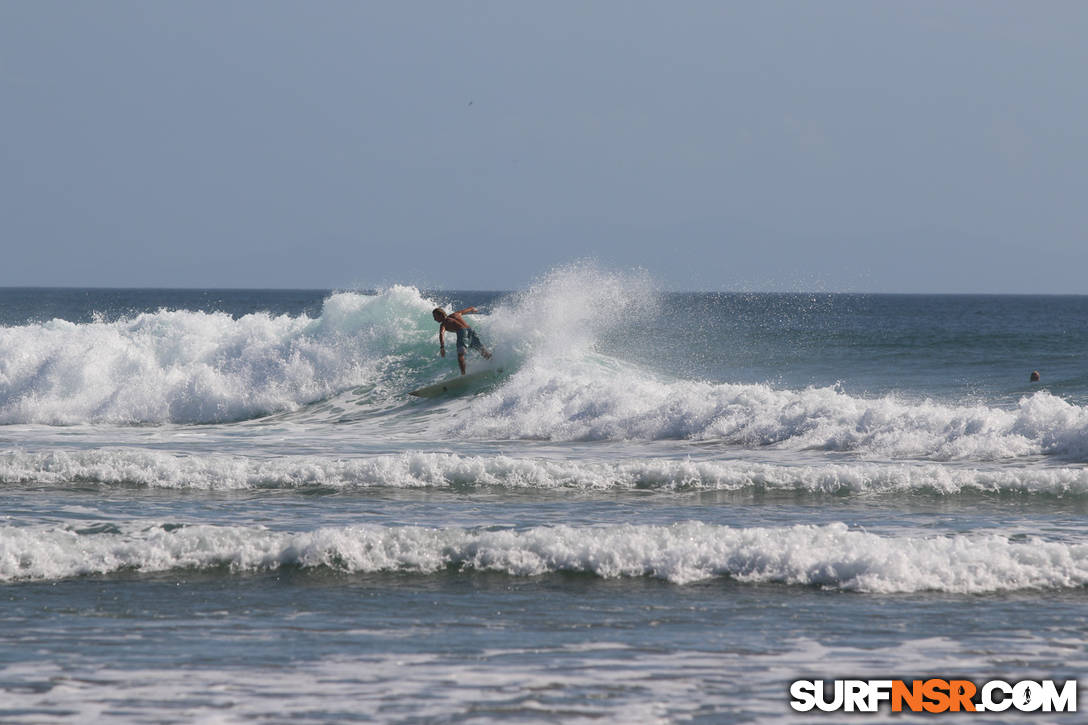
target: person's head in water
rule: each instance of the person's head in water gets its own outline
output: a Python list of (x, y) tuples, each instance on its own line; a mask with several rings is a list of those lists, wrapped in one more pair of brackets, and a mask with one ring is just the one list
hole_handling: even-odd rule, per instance
[(432, 312), (433, 317), (435, 321), (441, 323), (446, 319), (447, 315), (445, 311), (441, 307), (436, 307)]
[(1040, 375), (1038, 371), (1036, 370), (1037, 371), (1033, 371), (1030, 375), (1030, 381), (1032, 382), (1036, 382), (1040, 381)]

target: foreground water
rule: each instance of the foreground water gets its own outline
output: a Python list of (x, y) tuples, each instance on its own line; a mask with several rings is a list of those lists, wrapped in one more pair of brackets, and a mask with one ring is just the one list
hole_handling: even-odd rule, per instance
[[(806, 719), (789, 709), (788, 683), (796, 679), (966, 676), (974, 680), (1085, 679), (1088, 617), (1088, 413), (1088, 297), (665, 295), (641, 278), (572, 267), (517, 293), (427, 293), (401, 286), (369, 294), (267, 291), (1, 290), (0, 307), (0, 720), (7, 722), (579, 722), (769, 722)], [(482, 307), (471, 321), (494, 349), (501, 376), (456, 397), (420, 400), (405, 392), (454, 373), (455, 360), (438, 358), (434, 305)]]

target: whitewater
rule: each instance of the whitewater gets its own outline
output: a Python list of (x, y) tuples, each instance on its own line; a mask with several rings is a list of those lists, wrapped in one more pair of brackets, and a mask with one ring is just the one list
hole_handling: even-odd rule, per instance
[[(972, 679), (1086, 678), (1083, 613), (1088, 572), (1088, 297), (663, 293), (647, 275), (581, 264), (553, 270), (522, 291), (425, 291), (406, 283), (372, 291), (86, 290), (0, 289), (0, 637), (0, 720), (10, 722), (472, 721), (776, 722), (788, 716), (787, 683), (802, 677), (970, 675)], [(431, 309), (471, 306), (481, 313), (467, 316), (504, 371), (460, 395), (418, 400), (406, 392), (456, 374), (456, 359), (440, 357)], [(469, 372), (485, 363), (470, 352)]]

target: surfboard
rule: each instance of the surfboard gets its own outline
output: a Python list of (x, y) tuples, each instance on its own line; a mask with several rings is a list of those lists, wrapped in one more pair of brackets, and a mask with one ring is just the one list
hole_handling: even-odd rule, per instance
[(430, 398), (448, 394), (455, 394), (464, 390), (475, 384), (481, 383), (495, 377), (503, 372), (503, 368), (491, 368), (464, 375), (458, 375), (412, 391), (408, 394), (419, 397)]

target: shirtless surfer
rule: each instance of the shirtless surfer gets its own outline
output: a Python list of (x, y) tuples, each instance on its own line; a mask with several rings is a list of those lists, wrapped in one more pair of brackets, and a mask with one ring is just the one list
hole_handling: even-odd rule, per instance
[(479, 350), (484, 359), (490, 359), (491, 353), (485, 348), (476, 334), (463, 318), (462, 314), (471, 314), (477, 311), (475, 307), (469, 307), (447, 315), (443, 308), (435, 308), (432, 313), (435, 320), (440, 326), (439, 330), (440, 356), (445, 357), (444, 333), (448, 331), (457, 335), (457, 349), (459, 366), (462, 375), (466, 374), (465, 353), (467, 348)]

